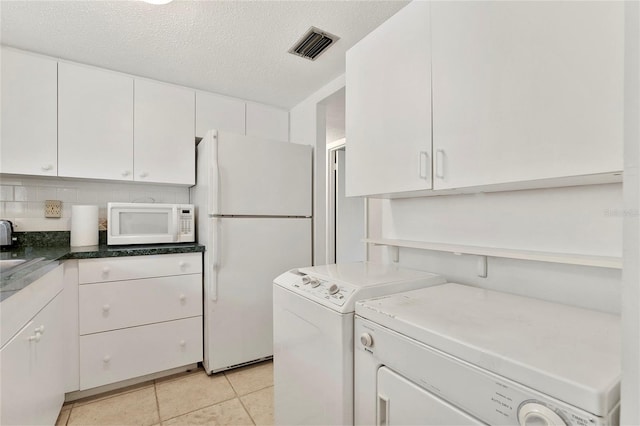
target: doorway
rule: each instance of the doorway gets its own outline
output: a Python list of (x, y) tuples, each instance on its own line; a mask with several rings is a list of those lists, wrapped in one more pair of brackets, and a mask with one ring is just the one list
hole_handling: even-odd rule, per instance
[(362, 240), (366, 237), (366, 199), (359, 197), (345, 197), (345, 178), (347, 147), (344, 138), (327, 145), (327, 156), (328, 164), (327, 173), (328, 177), (327, 192), (328, 221), (327, 246), (327, 257), (330, 262), (341, 263), (367, 260), (366, 245)]

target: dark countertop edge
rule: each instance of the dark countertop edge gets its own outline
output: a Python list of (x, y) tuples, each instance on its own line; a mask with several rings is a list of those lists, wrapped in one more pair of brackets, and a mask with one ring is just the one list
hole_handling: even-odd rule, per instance
[(136, 256), (170, 254), (190, 253), (205, 252), (205, 246), (195, 243), (187, 243), (184, 245), (172, 245), (164, 246), (160, 245), (138, 246), (100, 246), (78, 247), (70, 247), (69, 252), (60, 258), (61, 260), (102, 258)]
[(3, 283), (3, 289), (0, 293), (0, 302), (7, 299), (14, 294), (25, 288), (56, 268), (61, 264), (61, 260), (52, 260), (41, 265), (36, 269), (32, 271), (27, 275), (22, 277), (10, 280), (6, 283)]

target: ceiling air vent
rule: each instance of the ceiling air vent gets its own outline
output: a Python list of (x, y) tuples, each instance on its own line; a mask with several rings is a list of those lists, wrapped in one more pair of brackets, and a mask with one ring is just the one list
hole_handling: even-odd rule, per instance
[(290, 53), (313, 61), (325, 51), (329, 47), (334, 43), (340, 39), (336, 36), (314, 27), (311, 27), (288, 52)]

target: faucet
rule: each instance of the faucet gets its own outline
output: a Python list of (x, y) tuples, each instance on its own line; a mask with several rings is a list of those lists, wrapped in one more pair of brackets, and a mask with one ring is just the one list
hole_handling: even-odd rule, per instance
[(13, 239), (12, 241), (13, 226), (11, 221), (7, 220), (0, 220), (0, 246), (11, 246)]

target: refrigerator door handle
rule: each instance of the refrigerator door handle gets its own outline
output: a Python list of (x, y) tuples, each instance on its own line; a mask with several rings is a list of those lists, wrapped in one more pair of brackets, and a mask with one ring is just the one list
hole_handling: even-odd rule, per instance
[(219, 230), (220, 222), (220, 218), (211, 218), (212, 222), (210, 240), (209, 260), (210, 268), (210, 279), (208, 280), (209, 286), (209, 296), (212, 301), (217, 301), (218, 279), (218, 271), (220, 267), (220, 234)]
[(216, 130), (212, 130), (211, 141), (211, 153), (209, 173), (209, 185), (211, 193), (210, 193), (208, 210), (210, 215), (218, 214), (219, 206), (219, 176), (218, 153), (218, 135)]

